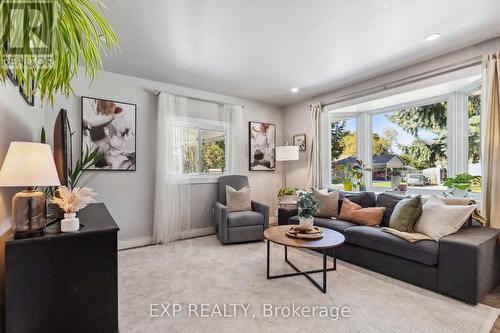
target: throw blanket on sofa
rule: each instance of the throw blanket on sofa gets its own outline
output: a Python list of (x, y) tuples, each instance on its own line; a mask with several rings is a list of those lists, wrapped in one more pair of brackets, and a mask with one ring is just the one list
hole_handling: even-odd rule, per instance
[[(389, 233), (404, 239), (410, 242), (415, 242), (423, 240), (433, 240), (429, 236), (419, 233), (414, 233), (402, 232), (398, 230), (388, 227), (384, 227), (380, 229), (385, 232)], [(448, 205), (476, 205), (475, 201), (469, 198), (440, 198)], [(476, 207), (476, 209), (473, 212), (471, 218), (486, 226), (487, 219), (480, 214)], [(427, 199), (423, 199), (424, 202)]]
[(403, 232), (392, 228), (386, 227), (381, 228), (381, 230), (385, 232), (389, 233), (404, 239), (409, 242), (415, 242), (423, 240), (431, 240), (433, 239), (428, 236), (420, 233), (415, 233)]

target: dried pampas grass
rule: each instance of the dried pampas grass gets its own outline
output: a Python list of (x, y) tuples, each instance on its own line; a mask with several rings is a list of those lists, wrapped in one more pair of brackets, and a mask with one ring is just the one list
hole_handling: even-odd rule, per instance
[(75, 213), (84, 208), (89, 204), (95, 202), (94, 198), (97, 194), (91, 189), (86, 187), (78, 188), (78, 187), (71, 190), (64, 186), (60, 186), (57, 191), (57, 196), (51, 201), (57, 205), (66, 213)]

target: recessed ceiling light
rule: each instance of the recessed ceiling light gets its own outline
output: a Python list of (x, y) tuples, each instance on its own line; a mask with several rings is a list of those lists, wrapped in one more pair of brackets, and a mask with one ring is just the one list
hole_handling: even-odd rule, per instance
[(299, 92), (299, 88), (293, 87), (295, 88), (291, 88), (291, 92), (294, 93), (298, 93)]
[(439, 39), (441, 37), (441, 33), (435, 33), (431, 34), (424, 38), (425, 41), (433, 41)]

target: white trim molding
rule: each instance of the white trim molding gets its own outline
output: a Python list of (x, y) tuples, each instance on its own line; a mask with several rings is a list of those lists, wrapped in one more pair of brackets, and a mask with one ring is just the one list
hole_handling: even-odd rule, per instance
[(118, 240), (118, 251), (122, 250), (139, 247), (151, 245), (153, 244), (153, 240), (152, 236), (147, 236), (145, 237), (139, 237), (122, 240)]

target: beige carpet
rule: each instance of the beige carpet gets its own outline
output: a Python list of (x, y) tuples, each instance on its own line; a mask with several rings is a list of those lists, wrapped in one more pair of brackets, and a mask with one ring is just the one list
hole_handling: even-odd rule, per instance
[[(483, 305), (472, 306), (357, 267), (338, 260), (337, 271), (328, 273), (328, 292), (324, 295), (304, 277), (299, 276), (273, 280), (266, 280), (266, 246), (264, 242), (224, 246), (213, 236), (174, 242), (166, 246), (153, 246), (119, 252), (119, 280), (120, 332), (127, 332), (350, 332), (468, 332), (488, 332), (498, 315), (500, 310)], [(350, 307), (350, 317), (342, 317), (335, 320), (317, 315), (313, 318), (287, 317), (264, 317), (262, 311), (264, 304), (290, 307), (294, 304), (304, 306)], [(224, 304), (250, 304), (247, 318), (241, 310), (234, 318), (195, 318), (195, 313), (201, 314), (201, 306), (206, 302), (211, 313), (217, 305), (221, 310)], [(321, 268), (321, 256), (315, 253), (291, 249), (288, 257), (302, 269)], [(169, 317), (154, 318), (150, 316), (150, 304), (179, 304), (180, 309), (175, 318)], [(272, 250), (272, 273), (291, 272), (291, 268), (283, 263), (283, 246), (273, 245)], [(190, 303), (198, 304), (197, 311), (192, 310), (190, 318), (188, 308)], [(154, 315), (162, 312), (160, 306), (153, 305)], [(321, 280), (321, 274), (315, 274), (315, 278)]]

